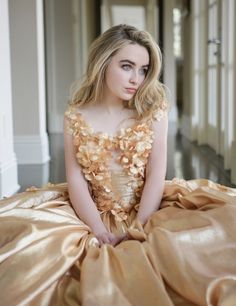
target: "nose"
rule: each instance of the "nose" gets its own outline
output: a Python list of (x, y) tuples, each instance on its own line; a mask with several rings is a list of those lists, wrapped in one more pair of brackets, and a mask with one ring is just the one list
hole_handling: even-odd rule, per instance
[(133, 70), (131, 75), (130, 78), (130, 82), (133, 84), (138, 84), (138, 73), (134, 70)]

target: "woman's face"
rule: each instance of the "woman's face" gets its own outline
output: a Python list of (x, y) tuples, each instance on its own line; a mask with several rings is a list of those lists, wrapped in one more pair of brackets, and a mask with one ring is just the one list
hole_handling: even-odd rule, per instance
[(105, 74), (105, 93), (109, 93), (108, 94), (122, 100), (130, 100), (134, 95), (137, 90), (144, 80), (147, 73), (148, 68), (149, 64), (149, 56), (148, 52), (145, 47), (141, 46), (137, 44), (129, 44), (121, 49), (112, 57)]

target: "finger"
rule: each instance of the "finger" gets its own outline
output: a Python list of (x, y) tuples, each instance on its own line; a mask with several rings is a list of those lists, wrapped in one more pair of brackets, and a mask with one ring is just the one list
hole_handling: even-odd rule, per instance
[(99, 237), (100, 246), (102, 246), (104, 244), (108, 244), (109, 243), (109, 239), (106, 237), (101, 237), (100, 239)]
[(115, 242), (114, 240), (110, 239), (108, 243), (109, 244), (113, 246), (114, 246)]
[(115, 246), (120, 243), (121, 239), (120, 237), (115, 237), (113, 240), (113, 246)]
[(103, 237), (102, 240), (103, 244), (110, 244), (111, 243), (111, 239), (108, 237)]
[(98, 241), (98, 246), (101, 247), (102, 243), (103, 242), (99, 239), (97, 239)]

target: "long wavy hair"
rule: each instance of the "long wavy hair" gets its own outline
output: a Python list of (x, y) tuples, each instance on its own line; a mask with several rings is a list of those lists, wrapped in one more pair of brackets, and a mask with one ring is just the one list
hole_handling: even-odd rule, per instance
[(164, 85), (159, 81), (159, 77), (161, 69), (161, 53), (157, 44), (149, 33), (145, 31), (141, 31), (132, 26), (122, 24), (110, 28), (97, 38), (90, 47), (89, 51), (87, 68), (84, 80), (81, 85), (77, 82), (72, 86), (70, 104), (80, 106), (98, 101), (100, 101), (102, 97), (106, 71), (111, 59), (120, 49), (129, 44), (137, 44), (146, 48), (149, 55), (149, 67), (145, 79), (138, 89), (134, 96), (128, 101), (127, 108), (136, 109), (138, 117), (143, 118), (150, 117), (160, 109), (167, 109), (167, 102)]

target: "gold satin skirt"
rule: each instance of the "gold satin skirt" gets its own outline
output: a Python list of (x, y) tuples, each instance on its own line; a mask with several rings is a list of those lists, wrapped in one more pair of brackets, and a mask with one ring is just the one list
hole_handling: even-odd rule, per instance
[(120, 233), (128, 230), (133, 239), (121, 243), (115, 247), (104, 245), (99, 248), (91, 231), (76, 215), (69, 202), (66, 184), (60, 184), (39, 189), (33, 189), (0, 201), (0, 306), (26, 305), (49, 306), (74, 306), (78, 305), (89, 306), (188, 306), (198, 305), (221, 306), (236, 306), (236, 190), (204, 180), (185, 181), (181, 180), (166, 181), (161, 209), (154, 213), (144, 227), (136, 223), (132, 223), (136, 215), (136, 209), (130, 211), (127, 220), (120, 222), (115, 221), (113, 215), (108, 212), (102, 214), (103, 221), (112, 232)]

